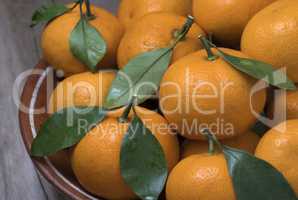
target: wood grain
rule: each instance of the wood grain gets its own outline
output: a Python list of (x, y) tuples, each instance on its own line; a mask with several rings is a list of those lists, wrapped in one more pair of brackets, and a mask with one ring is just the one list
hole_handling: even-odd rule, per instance
[(1, 199), (7, 200), (30, 199), (48, 199), (43, 187), (40, 183), (40, 180), (29, 157), (25, 151), (18, 129), (17, 108), (12, 97), (12, 87), (17, 75), (34, 65), (39, 56), (34, 36), (34, 32), (28, 27), (30, 14), (34, 8), (40, 5), (41, 1), (37, 0), (30, 0), (25, 2), (21, 0), (12, 1), (4, 0), (0, 6), (0, 21), (1, 25), (0, 34), (0, 73), (1, 77), (0, 82), (0, 110), (1, 116), (0, 125), (1, 129), (0, 136), (1, 137), (0, 144), (0, 189)]
[[(41, 52), (39, 46), (39, 40), (41, 27), (33, 29), (29, 28), (31, 15), (34, 10), (43, 4), (51, 2), (51, 0), (2, 0), (0, 6), (0, 62), (0, 126), (1, 128), (0, 135), (0, 200), (57, 200), (68, 199), (45, 181), (45, 179), (39, 176), (25, 150), (19, 131), (17, 113), (17, 106), (14, 100), (12, 90), (16, 77), (26, 70), (31, 69), (37, 62), (41, 56)], [(93, 0), (96, 4), (101, 5), (107, 8), (111, 11), (115, 12), (117, 8), (118, 0)]]

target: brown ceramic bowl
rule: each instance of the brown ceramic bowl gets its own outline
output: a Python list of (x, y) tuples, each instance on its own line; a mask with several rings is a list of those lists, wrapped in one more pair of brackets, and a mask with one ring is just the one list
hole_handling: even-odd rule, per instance
[[(29, 154), (29, 152), (33, 139), (36, 135), (39, 128), (48, 116), (45, 112), (41, 112), (41, 114), (37, 114), (40, 108), (45, 109), (47, 104), (48, 94), (52, 91), (47, 91), (48, 89), (47, 85), (49, 82), (56, 81), (53, 75), (53, 70), (47, 66), (45, 62), (40, 61), (34, 69), (31, 74), (28, 78), (26, 82), (21, 96), (21, 100), (22, 106), (28, 109), (27, 111), (19, 109), (19, 114), (20, 128), (24, 143)], [(97, 198), (89, 194), (80, 187), (78, 183), (73, 176), (66, 174), (61, 170), (60, 172), (47, 157), (43, 158), (38, 158), (32, 157), (33, 162), (37, 168), (46, 179), (55, 186), (73, 199), (78, 200), (100, 200), (100, 198)]]

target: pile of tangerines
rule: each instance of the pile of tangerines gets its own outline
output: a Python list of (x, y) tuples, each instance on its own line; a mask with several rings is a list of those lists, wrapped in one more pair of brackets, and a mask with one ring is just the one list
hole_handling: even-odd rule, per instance
[[(69, 174), (73, 174), (84, 189), (97, 196), (109, 199), (147, 199), (156, 199), (138, 195), (121, 176), (120, 157), (122, 141), (126, 134), (134, 115), (138, 116), (155, 137), (161, 146), (167, 163), (168, 177), (164, 187), (166, 200), (242, 200), (235, 186), (223, 149), (225, 145), (244, 151), (269, 164), (282, 174), (294, 192), (298, 196), (298, 94), (296, 90), (288, 91), (284, 88), (265, 85), (265, 80), (259, 80), (232, 66), (234, 58), (244, 58), (238, 63), (243, 64), (251, 59), (257, 60), (272, 66), (276, 70), (284, 68), (287, 76), (293, 83), (298, 83), (298, 1), (294, 0), (229, 0), (121, 0), (118, 15), (114, 16), (104, 9), (88, 3), (90, 1), (79, 1), (66, 6), (70, 9), (49, 21), (43, 30), (41, 44), (44, 60), (57, 71), (62, 72), (65, 78), (58, 83), (50, 98), (48, 109), (50, 116), (68, 107), (105, 107), (105, 102), (112, 91), (113, 84), (121, 73), (138, 73), (143, 66), (140, 63), (135, 71), (128, 69), (132, 60), (143, 53), (144, 64), (152, 51), (165, 48), (172, 44), (183, 31), (187, 20), (193, 20), (185, 35), (173, 46), (170, 61), (164, 73), (151, 75), (162, 77), (157, 86), (154, 100), (142, 102), (138, 105), (132, 101), (108, 110), (105, 118), (81, 138), (79, 142), (66, 150), (62, 150), (48, 155), (57, 167)], [(96, 64), (96, 70), (91, 69), (84, 56), (80, 56), (73, 50), (75, 42), (70, 45), (70, 38), (82, 15), (89, 12), (91, 17), (87, 21), (100, 35), (105, 42), (105, 52)], [(96, 44), (97, 38), (88, 43), (91, 50), (86, 50), (87, 60), (98, 55), (91, 48), (98, 48)], [(263, 125), (267, 125), (267, 132), (257, 134), (253, 128), (256, 123), (262, 120)], [(274, 120), (285, 110), (285, 118)], [(230, 55), (230, 62), (224, 59), (223, 55)], [(203, 134), (207, 129), (214, 137)], [(140, 91), (147, 91), (146, 84)], [(252, 64), (249, 70), (254, 70)], [(124, 115), (126, 120), (120, 120)], [(162, 124), (167, 128), (161, 129)]]

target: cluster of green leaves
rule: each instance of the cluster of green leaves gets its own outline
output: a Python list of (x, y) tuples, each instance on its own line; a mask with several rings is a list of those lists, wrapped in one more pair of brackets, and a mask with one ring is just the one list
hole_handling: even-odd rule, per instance
[[(73, 7), (70, 8), (62, 4), (51, 4), (47, 6), (43, 6), (34, 13), (32, 17), (32, 27), (40, 23), (44, 22), (48, 22), (64, 14), (73, 10), (76, 6), (80, 5), (80, 11), (81, 15), (80, 19), (77, 23), (72, 32), (69, 39), (70, 49), (73, 55), (90, 69), (91, 71), (96, 72), (98, 63), (102, 60), (107, 50), (107, 45), (100, 32), (89, 23), (89, 21), (94, 19), (94, 17), (91, 13), (89, 0), (80, 0), (75, 2)], [(87, 14), (83, 13), (82, 7), (85, 2), (87, 9)]]
[[(297, 200), (296, 195), (284, 176), (276, 169), (271, 165), (263, 160), (259, 159), (252, 155), (246, 152), (226, 146), (222, 146), (216, 138), (208, 131), (208, 139), (214, 141), (209, 144), (215, 143), (219, 145), (226, 159), (229, 172), (232, 179), (235, 192), (238, 200), (249, 200), (253, 199), (258, 200), (278, 200), (282, 199), (293, 200)], [(230, 55), (218, 48), (209, 40), (203, 36), (200, 39), (207, 52), (208, 60), (213, 61), (220, 57), (236, 69), (258, 80), (262, 80), (273, 86), (283, 89), (290, 90), (295, 90), (296, 88), (295, 84), (290, 80), (288, 78), (285, 73), (280, 70), (275, 70), (272, 65), (259, 61), (251, 59), (238, 57)], [(259, 122), (252, 128), (262, 135), (268, 128), (262, 122)], [(218, 54), (214, 54), (211, 48), (213, 47), (217, 50)]]
[(210, 130), (206, 129), (202, 131), (208, 140), (209, 144), (209, 153), (213, 155), (215, 146), (224, 154), (227, 164), (228, 172), (232, 179), (234, 190), (236, 194), (238, 200), (279, 200), (283, 199), (292, 200), (297, 200), (296, 194), (289, 184), (284, 176), (276, 169), (272, 165), (267, 162), (256, 157), (244, 151), (229, 147), (221, 144), (213, 133)]
[[(154, 95), (166, 70), (170, 63), (175, 45), (185, 37), (193, 22), (193, 18), (188, 18), (188, 20), (178, 33), (173, 43), (167, 47), (140, 54), (131, 60), (118, 74), (111, 87), (103, 109), (98, 107), (86, 108), (66, 108), (50, 116), (39, 131), (38, 136), (34, 139), (31, 150), (31, 155), (40, 157), (53, 154), (60, 150), (70, 147), (78, 143), (93, 126), (98, 124), (104, 120), (108, 110), (128, 105), (134, 96), (137, 96), (135, 104), (140, 104)], [(161, 146), (156, 138), (135, 113), (134, 117), (122, 142), (120, 156), (120, 164), (121, 174), (125, 181), (141, 199), (147, 199), (157, 200), (164, 187), (168, 174), (165, 156)], [(224, 146), (222, 149), (227, 161), (229, 172), (233, 181), (238, 200), (256, 199), (265, 200), (296, 199), (295, 194), (283, 176), (269, 164), (245, 152)], [(81, 17), (73, 31), (69, 40), (72, 53), (92, 70), (96, 71), (98, 62), (103, 58), (106, 52), (106, 45), (101, 35), (89, 22), (90, 18), (82, 13), (82, 0), (76, 3), (81, 5)], [(255, 78), (273, 77), (273, 70), (272, 66), (258, 61), (231, 56), (218, 49), (219, 55), (221, 57), (237, 69)], [(55, 4), (38, 10), (33, 16), (32, 25), (42, 22), (49, 21), (72, 10), (62, 5)], [(272, 78), (268, 78), (268, 83), (284, 89), (295, 89), (294, 84), (286, 78), (287, 82), (275, 84)], [(79, 127), (82, 119), (87, 127), (83, 132)], [(213, 45), (210, 41), (205, 41), (209, 49)], [(71, 126), (68, 125), (69, 116), (72, 116)], [(285, 78), (283, 73), (276, 75)]]
[[(109, 110), (128, 105), (123, 115), (127, 115), (133, 106), (142, 102), (149, 98), (155, 93), (157, 88), (152, 88), (152, 84), (158, 87), (164, 73), (167, 69), (170, 63), (173, 51), (178, 42), (184, 38), (193, 24), (193, 17), (188, 17), (186, 23), (178, 32), (172, 43), (167, 48), (163, 48), (140, 54), (131, 60), (118, 74), (112, 85), (108, 96), (105, 103), (105, 110), (97, 107), (91, 108), (66, 108), (50, 116), (40, 130), (32, 145), (31, 152), (32, 156), (47, 156), (66, 148), (70, 147), (79, 142), (90, 129), (86, 129), (82, 132), (80, 128), (80, 121), (87, 122), (87, 127), (91, 127), (98, 124), (104, 120), (107, 110)], [(148, 128), (147, 129), (136, 113), (122, 142), (120, 160), (121, 174), (125, 181), (141, 199), (158, 199), (158, 198), (164, 187), (168, 173), (166, 159), (163, 151), (158, 141)], [(96, 36), (96, 30), (88, 24), (88, 20), (83, 14), (80, 20), (71, 35), (70, 42), (72, 51), (76, 57), (88, 64), (91, 69), (95, 70), (96, 60), (101, 58), (105, 52), (99, 48), (103, 47), (104, 41)], [(66, 122), (72, 115), (71, 126)], [(85, 109), (90, 109), (86, 114)], [(94, 53), (94, 49), (99, 50)], [(126, 78), (131, 82), (126, 82)], [(95, 58), (90, 61), (89, 58)], [(141, 84), (143, 88), (139, 88)], [(144, 83), (148, 84), (142, 85)]]
[[(167, 164), (165, 156), (161, 146), (158, 141), (149, 129), (145, 125), (135, 112), (135, 115), (122, 142), (120, 160), (121, 174), (125, 181), (141, 199), (148, 199), (157, 200), (164, 187), (168, 173), (167, 169)], [(31, 156), (41, 157), (51, 155), (61, 150), (71, 147), (79, 142), (92, 128), (100, 123), (105, 119), (107, 111), (99, 107), (68, 107), (55, 113), (47, 119), (39, 131), (37, 136), (33, 141), (31, 148)]]
[(184, 39), (191, 27), (194, 21), (193, 16), (188, 16), (186, 23), (177, 32), (176, 36), (171, 44), (167, 48), (162, 48), (139, 54), (135, 58), (131, 59), (128, 63), (123, 69), (119, 71), (116, 78), (113, 82), (106, 100), (104, 106), (104, 107), (108, 109), (112, 109), (126, 105), (130, 102), (134, 95), (137, 97), (137, 105), (141, 103), (152, 97), (156, 92), (159, 87), (161, 80), (171, 61), (172, 57), (173, 51), (178, 42)]

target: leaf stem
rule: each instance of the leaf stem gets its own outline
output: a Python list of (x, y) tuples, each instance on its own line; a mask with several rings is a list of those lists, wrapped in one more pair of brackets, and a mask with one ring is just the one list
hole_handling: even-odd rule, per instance
[(207, 53), (208, 57), (209, 62), (210, 61), (213, 61), (217, 59), (219, 57), (215, 55), (214, 55), (212, 51), (211, 50), (210, 42), (209, 41), (205, 36), (201, 35), (200, 34), (199, 38), (201, 42)]
[(128, 117), (131, 110), (134, 109), (135, 102), (137, 98), (137, 96), (133, 96), (130, 102), (126, 107), (124, 111), (121, 116), (120, 116), (118, 120), (120, 124), (121, 123), (126, 123), (128, 121)]
[(187, 19), (185, 23), (181, 29), (176, 33), (176, 37), (171, 47), (174, 48), (180, 41), (184, 39), (192, 26), (194, 22), (194, 17), (190, 15), (189, 16), (188, 14)]
[(213, 155), (215, 152), (215, 145), (217, 146), (221, 153), (223, 150), (223, 146), (216, 137), (210, 130), (206, 128), (201, 131), (204, 136), (208, 139), (209, 147), (209, 154)]

